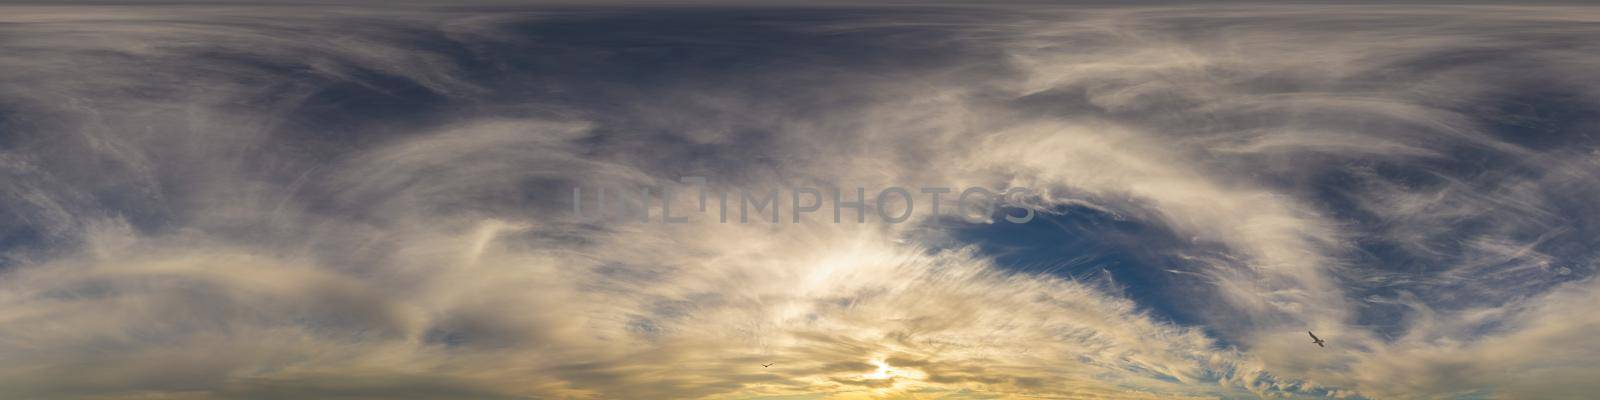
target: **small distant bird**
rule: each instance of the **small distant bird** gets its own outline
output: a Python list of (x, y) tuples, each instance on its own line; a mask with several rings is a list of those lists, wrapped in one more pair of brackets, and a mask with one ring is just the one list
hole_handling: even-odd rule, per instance
[(1313, 343), (1319, 346), (1320, 347), (1325, 347), (1324, 345), (1325, 341), (1319, 338), (1313, 333), (1311, 331), (1307, 331), (1308, 335), (1313, 339)]
[(776, 363), (768, 363), (766, 364), (762, 364), (763, 368), (768, 367)]

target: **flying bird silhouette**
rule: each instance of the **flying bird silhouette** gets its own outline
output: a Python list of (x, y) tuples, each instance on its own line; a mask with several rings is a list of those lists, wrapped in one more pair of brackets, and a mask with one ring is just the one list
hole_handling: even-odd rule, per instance
[(1311, 331), (1307, 331), (1308, 335), (1313, 339), (1313, 343), (1319, 346), (1320, 347), (1325, 347), (1324, 345), (1325, 341), (1319, 338), (1313, 333)]
[(762, 364), (764, 368), (766, 367), (770, 367), (772, 365), (776, 363), (768, 363), (766, 364)]

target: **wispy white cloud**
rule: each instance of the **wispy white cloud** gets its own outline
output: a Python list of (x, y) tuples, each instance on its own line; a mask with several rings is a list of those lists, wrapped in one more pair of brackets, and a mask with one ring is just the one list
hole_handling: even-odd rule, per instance
[[(1022, 15), (1000, 8), (835, 16), (814, 24), (775, 19), (739, 27), (796, 41), (868, 40), (837, 58), (808, 47), (749, 63), (738, 56), (763, 50), (740, 39), (696, 31), (619, 36), (615, 44), (576, 43), (539, 24), (613, 29), (626, 10), (525, 13), (415, 8), (372, 15), (349, 8), (139, 6), (94, 11), (71, 7), (6, 7), (0, 85), (0, 211), (9, 221), (0, 296), (0, 386), (25, 398), (787, 398), (1044, 398), (1577, 396), (1590, 390), (1598, 348), (1581, 336), (1600, 323), (1581, 311), (1600, 303), (1586, 231), (1600, 175), (1588, 141), (1544, 148), (1484, 121), (1517, 116), (1493, 103), (1526, 86), (1559, 86), (1573, 99), (1593, 99), (1591, 10), (1584, 8), (1097, 8)], [(1047, 206), (1082, 206), (1172, 231), (1184, 286), (1218, 301), (1186, 304), (1201, 320), (1183, 325), (1105, 284), (1011, 269), (922, 215), (908, 224), (596, 223), (571, 215), (571, 187), (621, 189), (669, 183), (695, 174), (723, 191), (818, 186), (1035, 187)], [(626, 70), (629, 56), (658, 61), (662, 70)], [(715, 78), (673, 70), (675, 59), (716, 72)], [(1504, 77), (1532, 67), (1549, 82)], [(1330, 347), (1310, 347), (1304, 330), (1319, 331)], [(611, 82), (635, 74), (673, 79)], [(578, 72), (539, 63), (576, 63)]]

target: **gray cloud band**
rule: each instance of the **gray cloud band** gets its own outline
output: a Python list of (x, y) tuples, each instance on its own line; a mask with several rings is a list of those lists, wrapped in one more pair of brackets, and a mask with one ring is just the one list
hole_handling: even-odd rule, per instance
[[(679, 191), (670, 186), (643, 187), (632, 190), (617, 190), (609, 192), (601, 187), (596, 187), (586, 196), (583, 187), (572, 188), (572, 214), (581, 219), (671, 223), (689, 223), (693, 216), (712, 213), (708, 206), (713, 200), (717, 205), (715, 212), (718, 223), (728, 223), (736, 211), (738, 224), (764, 220), (773, 223), (799, 223), (810, 221), (806, 214), (821, 212), (825, 206), (831, 206), (833, 223), (843, 223), (846, 209), (854, 209), (855, 223), (867, 223), (869, 207), (876, 216), (875, 222), (894, 224), (906, 222), (916, 215), (918, 201), (925, 201), (928, 207), (928, 216), (937, 221), (945, 216), (950, 209), (945, 207), (944, 196), (955, 191), (948, 187), (918, 187), (916, 196), (909, 188), (892, 186), (881, 189), (870, 199), (865, 188), (856, 186), (853, 201), (839, 188), (798, 187), (787, 190), (774, 188), (763, 191), (737, 190), (733, 193), (707, 190), (704, 177), (684, 177), (679, 182), (696, 184), (696, 201), (693, 207), (675, 204)], [(956, 218), (969, 223), (981, 223), (993, 221), (997, 211), (1002, 213), (998, 218), (1017, 225), (1032, 221), (1036, 211), (1026, 200), (1037, 196), (1033, 190), (1021, 187), (1006, 188), (998, 192), (982, 187), (971, 187), (960, 191), (955, 197), (954, 209)], [(783, 218), (784, 199), (788, 199), (789, 218)], [(692, 208), (700, 214), (683, 214)], [(652, 213), (651, 209), (657, 207), (659, 212)]]

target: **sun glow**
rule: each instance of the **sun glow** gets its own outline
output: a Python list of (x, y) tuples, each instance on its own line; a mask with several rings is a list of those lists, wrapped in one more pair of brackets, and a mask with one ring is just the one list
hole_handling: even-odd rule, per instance
[(876, 371), (862, 376), (866, 379), (879, 380), (890, 379), (897, 375), (898, 371), (893, 368), (884, 361), (875, 359), (869, 362), (877, 367)]
[(862, 375), (862, 379), (873, 380), (886, 380), (890, 379), (913, 380), (921, 380), (926, 378), (926, 374), (918, 370), (898, 368), (889, 364), (884, 359), (876, 358), (868, 362), (877, 367), (873, 372)]

